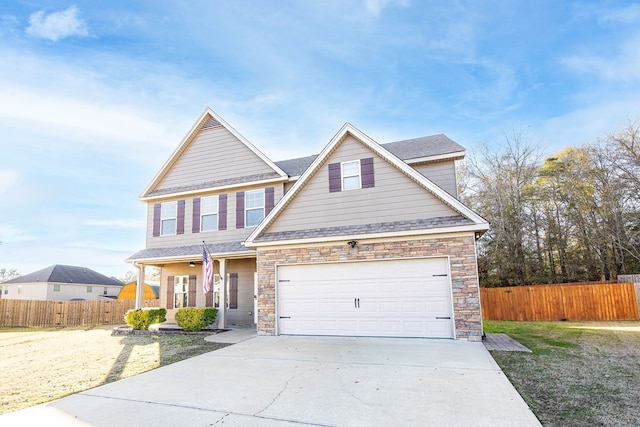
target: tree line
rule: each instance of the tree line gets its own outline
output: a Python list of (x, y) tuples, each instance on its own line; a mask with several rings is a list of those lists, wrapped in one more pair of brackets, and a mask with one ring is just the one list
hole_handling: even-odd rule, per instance
[(540, 149), (521, 133), (505, 135), (505, 143), (499, 151), (486, 145), (478, 155), (469, 157), (459, 168), (460, 199), (490, 222), (491, 228), (478, 242), (478, 263), (481, 286), (489, 287), (586, 281), (613, 280), (620, 274), (640, 274), (640, 125), (630, 122), (626, 127), (592, 143), (564, 148), (551, 157), (544, 158)]

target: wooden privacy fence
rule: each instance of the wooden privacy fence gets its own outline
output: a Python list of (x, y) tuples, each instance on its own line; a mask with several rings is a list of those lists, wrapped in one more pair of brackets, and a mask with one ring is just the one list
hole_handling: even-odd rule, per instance
[(565, 284), (526, 286), (495, 288), (480, 288), (483, 319), (494, 320), (544, 321), (571, 320), (634, 320), (639, 319), (638, 303), (633, 283), (592, 283), (590, 284)]
[[(124, 324), (124, 315), (130, 309), (135, 308), (135, 301), (125, 300), (62, 301), (22, 300), (0, 299), (0, 326), (16, 326), (25, 327), (29, 326), (50, 327), (120, 324)], [(160, 300), (145, 300), (145, 307), (157, 307)]]

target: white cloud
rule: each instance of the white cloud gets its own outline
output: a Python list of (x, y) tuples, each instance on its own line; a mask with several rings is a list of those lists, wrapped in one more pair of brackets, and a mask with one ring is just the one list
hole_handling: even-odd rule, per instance
[(640, 21), (640, 5), (636, 4), (631, 4), (625, 7), (616, 9), (609, 9), (599, 12), (598, 22), (602, 23), (623, 24), (628, 24)]
[(0, 196), (3, 196), (11, 190), (15, 188), (22, 180), (22, 177), (19, 171), (11, 169), (0, 169)]
[(33, 37), (51, 40), (54, 42), (67, 37), (76, 36), (88, 36), (88, 30), (84, 21), (78, 17), (78, 9), (74, 6), (60, 12), (56, 12), (46, 15), (45, 11), (40, 11), (32, 13), (29, 18), (29, 25), (26, 30), (27, 34)]
[(602, 54), (587, 54), (570, 56), (562, 60), (565, 65), (577, 72), (589, 74), (593, 74), (603, 79), (615, 81), (630, 81), (640, 79), (640, 36), (620, 46), (619, 49)]
[(143, 229), (145, 225), (144, 218), (138, 220), (124, 219), (95, 220), (89, 220), (85, 222), (85, 225), (95, 227), (121, 228), (126, 228)]
[(5, 246), (9, 243), (32, 241), (37, 240), (36, 237), (27, 233), (23, 230), (17, 227), (10, 225), (4, 224), (0, 224), (0, 241), (2, 241)]

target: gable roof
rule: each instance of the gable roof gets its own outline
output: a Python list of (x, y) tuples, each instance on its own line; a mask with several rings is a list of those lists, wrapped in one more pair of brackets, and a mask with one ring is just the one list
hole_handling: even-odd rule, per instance
[(117, 286), (123, 286), (123, 283), (118, 280), (101, 274), (93, 270), (84, 267), (61, 265), (54, 265), (43, 269), (8, 281), (3, 283), (33, 283), (37, 282), (46, 283), (67, 283), (88, 284)]
[[(419, 162), (425, 160), (433, 161), (447, 159), (457, 160), (463, 158), (466, 150), (460, 145), (443, 134), (438, 134), (429, 136), (381, 144), (381, 146), (402, 160), (410, 164)], [(274, 163), (291, 177), (301, 176), (318, 156), (318, 154), (304, 157), (279, 161)]]
[[(431, 193), (455, 211), (460, 214), (460, 218), (467, 221), (465, 229), (481, 231), (488, 229), (488, 222), (463, 204), (455, 197), (448, 193), (418, 172), (387, 149), (373, 140), (367, 135), (349, 123), (345, 124), (331, 140), (318, 156), (314, 158), (311, 164), (266, 218), (262, 221), (245, 241), (245, 246), (254, 247), (262, 244), (257, 240), (262, 237), (277, 217), (315, 174), (328, 158), (345, 139), (349, 135), (353, 136), (374, 153), (390, 163), (397, 169)], [(415, 147), (420, 139), (414, 140), (402, 141), (391, 148), (397, 151), (404, 150), (404, 154), (415, 155), (417, 151)], [(443, 137), (460, 148), (462, 147), (442, 135), (437, 138)], [(299, 238), (314, 238), (308, 234), (303, 234)], [(344, 236), (343, 232), (353, 230), (342, 230), (338, 236)], [(287, 240), (291, 236), (279, 236)], [(264, 239), (265, 240), (274, 241), (277, 239)]]
[[(218, 185), (220, 183), (212, 182), (206, 183), (186, 189), (180, 188), (154, 192), (156, 188), (193, 141), (200, 131), (215, 127), (222, 126), (250, 150), (268, 166), (273, 172), (268, 178), (278, 178), (283, 179), (287, 178), (287, 174), (216, 113), (209, 108), (206, 108), (199, 118), (185, 136), (177, 148), (150, 183), (145, 189), (139, 197), (143, 200), (147, 198), (184, 191), (190, 191), (203, 189)], [(234, 185), (235, 183), (224, 183), (220, 185)], [(255, 177), (248, 177), (252, 180), (258, 179)]]

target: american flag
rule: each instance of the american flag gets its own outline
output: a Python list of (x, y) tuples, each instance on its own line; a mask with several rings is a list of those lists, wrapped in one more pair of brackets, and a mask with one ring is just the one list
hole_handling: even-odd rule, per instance
[(205, 295), (211, 290), (211, 288), (213, 277), (213, 261), (209, 258), (207, 253), (206, 248), (203, 248), (203, 257), (202, 255), (203, 261), (203, 291)]

